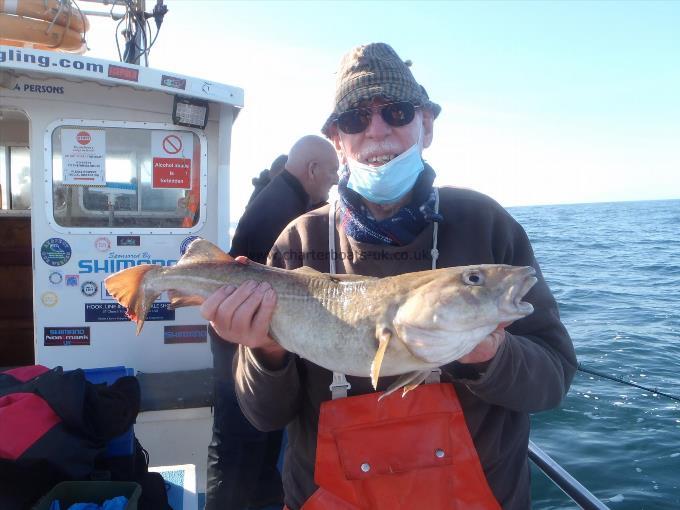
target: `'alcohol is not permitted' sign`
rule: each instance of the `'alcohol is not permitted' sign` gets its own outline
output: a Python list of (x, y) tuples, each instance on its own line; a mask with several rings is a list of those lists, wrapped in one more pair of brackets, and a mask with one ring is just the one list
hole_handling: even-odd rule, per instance
[(193, 134), (189, 132), (171, 131), (152, 131), (152, 188), (191, 189), (191, 171), (194, 145)]

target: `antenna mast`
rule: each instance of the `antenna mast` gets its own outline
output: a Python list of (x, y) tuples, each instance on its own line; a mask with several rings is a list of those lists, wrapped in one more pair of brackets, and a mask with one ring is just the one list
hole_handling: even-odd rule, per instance
[[(144, 58), (144, 65), (148, 66), (148, 55), (159, 33), (164, 16), (169, 10), (162, 0), (157, 0), (152, 12), (146, 12), (146, 0), (78, 0), (82, 2), (89, 2), (111, 7), (110, 12), (100, 11), (83, 11), (83, 14), (110, 17), (118, 22), (115, 36), (120, 60), (127, 63), (142, 65), (142, 55)], [(152, 39), (151, 37), (151, 26), (149, 22), (150, 17), (154, 19), (156, 30)], [(124, 14), (114, 13), (114, 8), (118, 6), (126, 8)], [(124, 41), (122, 55), (121, 46), (118, 39), (120, 33)]]

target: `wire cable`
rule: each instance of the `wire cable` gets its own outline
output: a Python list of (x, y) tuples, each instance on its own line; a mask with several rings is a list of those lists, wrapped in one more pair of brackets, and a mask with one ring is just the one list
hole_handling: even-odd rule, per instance
[[(137, 63), (144, 57), (144, 63), (148, 68), (150, 51), (155, 44), (159, 35), (164, 16), (168, 13), (168, 8), (163, 4), (163, 0), (158, 0), (152, 12), (148, 13), (137, 9), (135, 0), (114, 0), (109, 13), (114, 20), (113, 10), (116, 5), (120, 5), (125, 8), (125, 12), (120, 18), (116, 27), (114, 36), (120, 62)], [(149, 18), (154, 18), (156, 28), (153, 34)], [(124, 39), (124, 49), (121, 54), (120, 37)]]
[[(74, 5), (77, 10), (82, 23), (83, 23), (84, 27), (86, 27), (86, 18), (79, 6), (77, 2), (73, 1), (72, 2), (72, 9)], [(86, 34), (87, 32), (84, 28), (82, 35), (82, 41), (86, 48), (86, 49), (90, 50), (87, 46), (87, 41)]]
[(119, 61), (123, 62), (123, 57), (121, 53), (120, 44), (118, 36), (119, 30), (120, 25), (123, 23), (125, 17), (121, 18), (116, 27), (115, 33), (114, 36), (116, 42), (117, 52), (118, 50)]

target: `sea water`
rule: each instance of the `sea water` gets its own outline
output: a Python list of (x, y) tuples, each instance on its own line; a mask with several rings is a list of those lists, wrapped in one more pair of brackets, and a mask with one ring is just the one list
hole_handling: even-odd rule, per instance
[[(579, 361), (584, 367), (680, 397), (680, 200), (667, 201), (609, 203), (509, 208), (510, 213), (525, 227), (544, 275), (559, 304), (561, 316), (571, 335)], [(532, 415), (532, 440), (556, 460), (609, 507), (616, 510), (653, 510), (680, 509), (680, 403), (651, 391), (642, 390), (578, 371), (568, 394), (558, 409)], [(579, 508), (534, 468), (532, 478), (533, 508), (542, 510)]]

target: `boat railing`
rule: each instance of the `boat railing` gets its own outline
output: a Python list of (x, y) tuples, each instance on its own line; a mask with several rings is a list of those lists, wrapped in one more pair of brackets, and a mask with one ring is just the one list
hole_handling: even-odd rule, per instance
[(529, 458), (546, 476), (579, 506), (585, 510), (609, 510), (609, 508), (603, 503), (545, 452), (532, 441), (529, 441)]

